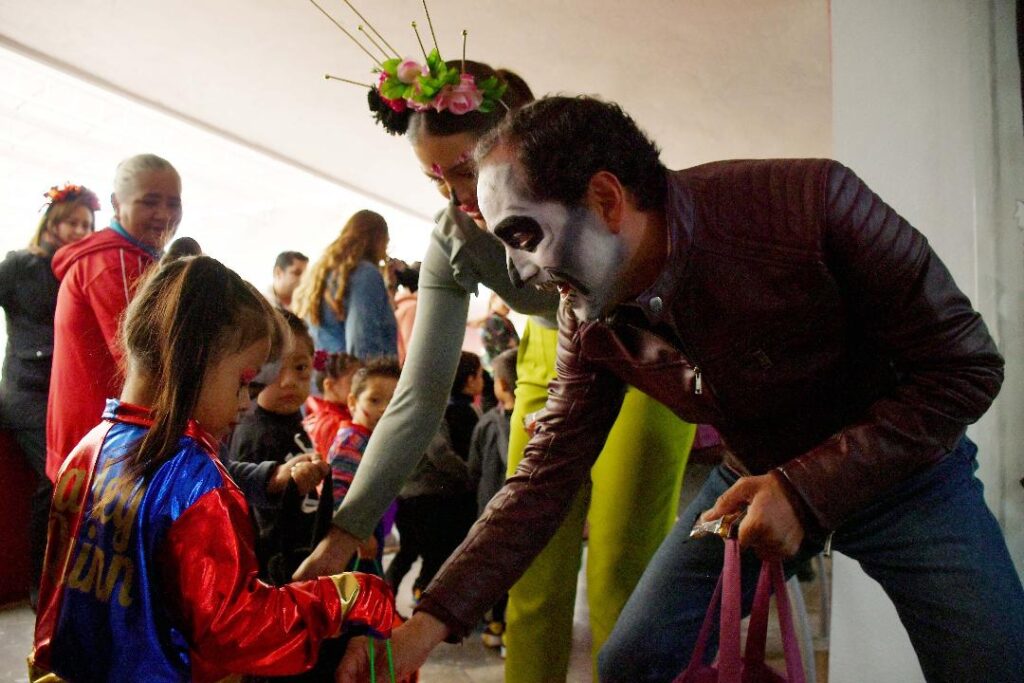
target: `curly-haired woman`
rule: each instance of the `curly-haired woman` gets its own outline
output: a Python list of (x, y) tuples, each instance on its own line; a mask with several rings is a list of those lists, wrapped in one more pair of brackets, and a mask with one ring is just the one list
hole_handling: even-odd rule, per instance
[(344, 352), (362, 359), (397, 355), (397, 328), (390, 297), (378, 264), (385, 258), (389, 237), (387, 224), (383, 217), (373, 211), (360, 210), (349, 219), (339, 235), (306, 275), (295, 294), (297, 313), (308, 322), (316, 347), (333, 353)]

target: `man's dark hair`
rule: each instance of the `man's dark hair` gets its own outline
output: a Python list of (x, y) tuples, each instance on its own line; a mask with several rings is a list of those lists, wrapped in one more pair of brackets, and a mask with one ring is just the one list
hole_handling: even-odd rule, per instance
[(507, 148), (518, 162), (523, 189), (535, 201), (553, 201), (572, 207), (579, 206), (584, 200), (590, 179), (601, 170), (613, 174), (632, 195), (638, 209), (646, 211), (663, 207), (667, 188), (666, 170), (659, 157), (661, 151), (617, 104), (586, 96), (575, 97), (553, 96), (541, 99), (513, 112), (482, 138), (476, 149), (477, 160), (481, 161), (497, 147)]
[(308, 257), (300, 252), (296, 251), (283, 251), (276, 258), (274, 268), (284, 270), (291, 266), (293, 262), (297, 260), (305, 262), (309, 261)]

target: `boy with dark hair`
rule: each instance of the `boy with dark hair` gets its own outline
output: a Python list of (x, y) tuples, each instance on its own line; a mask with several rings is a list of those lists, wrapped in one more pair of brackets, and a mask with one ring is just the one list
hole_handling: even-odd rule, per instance
[(478, 513), (482, 513), (488, 502), (504, 484), (508, 463), (508, 449), (511, 413), (514, 405), (517, 380), (516, 362), (517, 349), (508, 349), (495, 357), (492, 362), (492, 371), (494, 379), (494, 392), (498, 404), (482, 416), (473, 431), (468, 462), (471, 479), (476, 482)]
[[(493, 388), (498, 404), (481, 417), (472, 434), (468, 466), (471, 480), (476, 483), (478, 514), (482, 514), (489, 501), (504, 485), (508, 462), (508, 447), (510, 435), (510, 419), (515, 402), (517, 349), (509, 349), (497, 355), (492, 361)], [(508, 599), (507, 593), (497, 601), (486, 618), (488, 624), (482, 636), (485, 646), (504, 649), (502, 637), (505, 629), (505, 610)]]
[[(256, 397), (256, 405), (242, 417), (232, 436), (229, 448), (229, 460), (250, 463), (276, 462), (285, 463), (297, 454), (313, 452), (313, 447), (303, 427), (300, 409), (309, 392), (313, 358), (313, 343), (303, 321), (290, 312), (280, 311), (290, 328), (290, 339), (276, 371), (266, 366), (266, 383)], [(258, 556), (261, 577), (275, 584), (287, 583), (301, 560), (324, 534), (333, 512), (331, 490), (325, 487), (319, 495), (314, 487), (327, 475), (328, 467), (319, 457), (291, 464), (290, 477), (278, 504), (270, 500), (250, 500), (259, 528)]]

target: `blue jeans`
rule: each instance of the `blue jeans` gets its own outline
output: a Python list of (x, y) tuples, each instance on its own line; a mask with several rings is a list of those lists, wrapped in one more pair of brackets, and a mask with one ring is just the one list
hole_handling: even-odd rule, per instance
[[(867, 574), (877, 581), (894, 603), (928, 681), (997, 683), (1024, 680), (1024, 593), (997, 522), (983, 501), (982, 484), (975, 476), (977, 447), (965, 437), (954, 450), (934, 466), (898, 485), (834, 531), (832, 548), (858, 561)], [(688, 661), (723, 563), (723, 543), (716, 536), (694, 541), (688, 535), (694, 522), (738, 477), (722, 466), (716, 468), (649, 564), (599, 656), (599, 678), (604, 683), (670, 682)], [(751, 552), (744, 552), (742, 562), (744, 613), (749, 612), (760, 562)], [(786, 566), (788, 576), (797, 561), (818, 554), (822, 546), (809, 543)]]

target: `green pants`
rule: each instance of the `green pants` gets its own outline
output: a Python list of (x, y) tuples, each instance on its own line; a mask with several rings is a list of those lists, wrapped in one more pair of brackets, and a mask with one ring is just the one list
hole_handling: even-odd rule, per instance
[[(567, 516), (553, 538), (510, 592), (507, 613), (505, 681), (509, 683), (564, 683), (570, 655), (577, 576), (581, 560), (583, 523), (589, 518), (587, 581), (594, 660), (652, 555), (669, 532), (675, 520), (683, 472), (696, 428), (682, 421), (661, 404), (631, 387), (603, 450), (591, 472), (591, 484), (578, 494)], [(557, 332), (529, 321), (519, 349), (516, 403), (512, 416), (509, 452), (509, 474), (520, 464), (528, 438), (523, 427), (523, 417), (544, 407), (548, 383), (553, 377)]]

